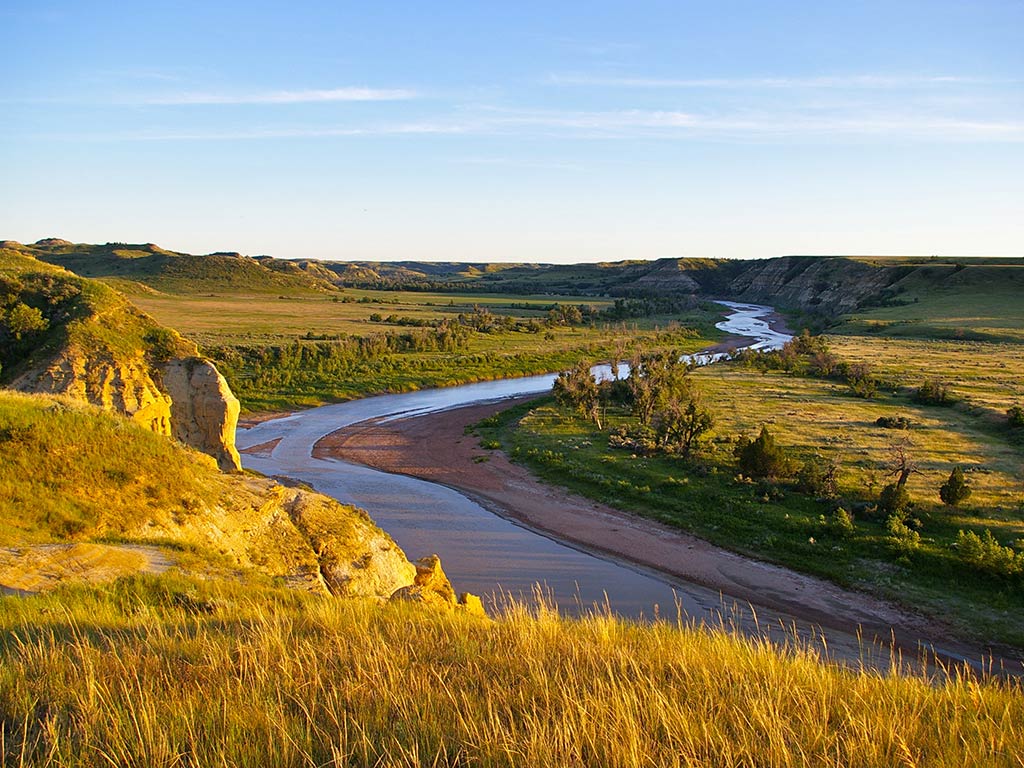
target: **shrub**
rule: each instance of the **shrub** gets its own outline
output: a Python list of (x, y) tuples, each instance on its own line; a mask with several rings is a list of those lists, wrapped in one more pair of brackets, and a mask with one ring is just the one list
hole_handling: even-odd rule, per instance
[(1024, 427), (1024, 405), (1016, 404), (1007, 409), (1007, 415), (1009, 426), (1013, 428), (1020, 428)]
[(920, 534), (908, 525), (904, 516), (900, 514), (892, 514), (887, 518), (886, 527), (889, 534), (889, 541), (896, 551), (905, 556), (915, 551), (920, 545)]
[(818, 520), (819, 526), (824, 533), (830, 533), (836, 536), (843, 538), (850, 536), (855, 532), (855, 527), (853, 516), (847, 511), (841, 507), (835, 510), (831, 515), (826, 518), (825, 514), (820, 515)]
[(797, 489), (801, 492), (818, 497), (830, 498), (838, 495), (838, 464), (833, 460), (827, 459), (819, 455), (815, 456), (803, 463), (797, 475)]
[(911, 422), (907, 417), (901, 416), (880, 416), (875, 422), (876, 425), (888, 429), (909, 429)]
[(846, 379), (852, 394), (860, 398), (869, 399), (874, 397), (877, 392), (878, 384), (877, 380), (873, 375), (870, 366), (862, 363), (858, 363), (848, 367), (846, 371)]
[(936, 380), (928, 380), (918, 387), (913, 396), (913, 400), (919, 404), (937, 406), (948, 406), (953, 404), (956, 400), (950, 388), (945, 384)]
[(1016, 552), (1012, 547), (1004, 547), (995, 539), (990, 530), (986, 529), (983, 535), (979, 537), (975, 532), (959, 530), (955, 546), (960, 557), (964, 562), (977, 570), (999, 577), (1014, 577), (1024, 573), (1024, 553)]
[(776, 443), (767, 426), (763, 426), (757, 439), (752, 441), (745, 437), (741, 437), (735, 450), (735, 454), (738, 459), (740, 472), (744, 475), (754, 478), (774, 478), (787, 477), (793, 473), (793, 464), (783, 448)]
[(955, 507), (970, 496), (972, 491), (965, 478), (962, 468), (958, 465), (952, 471), (946, 482), (940, 487), (939, 492), (940, 499), (946, 504), (950, 506)]
[(877, 508), (879, 513), (887, 517), (896, 516), (904, 517), (911, 507), (913, 503), (908, 492), (904, 486), (898, 483), (891, 483), (883, 488), (879, 496)]

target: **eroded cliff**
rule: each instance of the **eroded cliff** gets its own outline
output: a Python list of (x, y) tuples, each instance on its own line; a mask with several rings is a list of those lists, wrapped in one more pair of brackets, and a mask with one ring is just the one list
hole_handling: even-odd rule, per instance
[(77, 276), (18, 251), (0, 250), (0, 383), (23, 392), (63, 394), (121, 414), (162, 435), (171, 436), (214, 457), (222, 470), (240, 470), (240, 461), (233, 442), (240, 405), (211, 361), (200, 358), (194, 344), (155, 322), (108, 286)]

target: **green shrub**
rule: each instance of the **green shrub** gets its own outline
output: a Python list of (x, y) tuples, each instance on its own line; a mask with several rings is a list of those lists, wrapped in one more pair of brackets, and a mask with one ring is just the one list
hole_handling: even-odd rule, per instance
[(737, 457), (741, 474), (753, 478), (780, 478), (790, 476), (793, 472), (793, 463), (786, 453), (784, 448), (776, 443), (773, 437), (765, 424), (756, 440), (752, 441), (745, 437), (740, 438), (734, 452)]
[(909, 429), (911, 422), (909, 418), (902, 416), (880, 416), (875, 422), (876, 425), (888, 429)]
[(913, 504), (909, 494), (905, 487), (898, 483), (892, 483), (885, 486), (880, 494), (877, 507), (879, 514), (888, 518), (894, 516), (903, 517), (909, 511)]
[(1007, 415), (1009, 426), (1013, 428), (1020, 428), (1024, 427), (1024, 405), (1016, 404), (1007, 409)]
[(965, 478), (962, 468), (958, 465), (952, 471), (946, 482), (940, 487), (939, 492), (940, 499), (946, 504), (950, 506), (956, 507), (963, 501), (970, 497), (972, 491)]
[(1015, 577), (1024, 573), (1024, 554), (1016, 551), (1010, 547), (1004, 547), (995, 539), (990, 530), (986, 529), (983, 535), (979, 536), (971, 531), (959, 530), (955, 546), (961, 559), (975, 569), (999, 577)]
[(953, 404), (957, 400), (948, 385), (936, 380), (928, 380), (918, 387), (913, 396), (913, 400), (917, 403), (925, 405), (940, 406), (948, 406)]
[(797, 489), (801, 492), (818, 497), (831, 498), (838, 494), (838, 464), (833, 460), (827, 459), (817, 454), (810, 459), (803, 463), (796, 477)]
[(846, 509), (840, 507), (833, 512), (828, 521), (828, 526), (831, 531), (841, 536), (851, 536), (855, 531), (855, 525), (853, 517)]
[(917, 550), (920, 545), (920, 534), (908, 525), (904, 516), (900, 514), (892, 514), (887, 518), (886, 527), (889, 534), (889, 542), (899, 554), (906, 556)]

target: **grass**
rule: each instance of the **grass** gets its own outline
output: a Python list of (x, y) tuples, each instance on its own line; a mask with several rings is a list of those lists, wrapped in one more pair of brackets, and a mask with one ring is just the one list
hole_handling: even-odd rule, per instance
[(515, 607), (495, 621), (415, 606), (325, 599), (263, 587), (164, 576), (121, 580), (107, 591), (74, 586), (45, 597), (0, 600), (0, 745), (7, 765), (97, 766), (101, 765), (456, 766), (803, 766), (838, 765), (1019, 766), (1024, 747), (1024, 697), (1017, 685), (950, 675), (943, 680), (850, 671), (827, 665), (796, 644), (787, 651), (720, 632), (697, 631), (668, 621), (643, 626), (600, 615), (574, 620)]
[[(455, 350), (430, 349), (351, 355), (340, 350), (347, 339), (423, 334), (423, 329), (401, 325), (401, 321), (432, 322), (472, 314), (475, 307), (525, 322), (543, 322), (553, 304), (582, 304), (600, 309), (610, 303), (606, 300), (574, 296), (478, 295), (359, 290), (346, 290), (339, 300), (314, 294), (283, 296), (227, 294), (200, 296), (140, 293), (131, 299), (163, 324), (173, 327), (199, 342), (203, 351), (214, 358), (247, 411), (280, 410), (300, 406), (309, 406), (385, 392), (398, 392), (557, 371), (569, 367), (583, 356), (611, 358), (618, 350), (625, 355), (635, 345), (674, 347), (689, 352), (705, 347), (723, 336), (713, 326), (723, 313), (716, 309), (698, 307), (687, 312), (645, 318), (625, 323), (544, 327), (538, 332), (508, 331), (470, 332)], [(314, 350), (319, 357), (285, 365), (281, 358), (296, 357), (295, 348)], [(379, 315), (383, 321), (370, 321), (371, 315)]]
[(82, 534), (115, 535), (137, 529), (155, 514), (187, 516), (197, 507), (217, 503), (226, 486), (212, 458), (185, 448), (165, 437), (68, 399), (26, 395), (3, 391), (0, 395), (0, 518), (0, 546), (59, 540)]
[[(916, 405), (906, 393), (886, 394), (872, 401), (850, 397), (845, 386), (822, 380), (753, 370), (739, 365), (715, 365), (693, 373), (718, 419), (713, 435), (696, 464), (667, 456), (642, 457), (608, 447), (608, 433), (550, 403), (528, 411), (508, 412), (500, 425), (478, 429), (483, 441), (501, 439), (509, 453), (548, 480), (595, 499), (686, 529), (725, 547), (893, 599), (958, 625), (965, 635), (1024, 648), (1024, 594), (1018, 582), (979, 574), (960, 561), (953, 546), (959, 530), (991, 531), (1003, 545), (1024, 539), (1024, 463), (1020, 446), (1012, 442), (1010, 431), (965, 407), (939, 408)], [(840, 461), (841, 500), (822, 502), (784, 487), (739, 481), (732, 450), (738, 434), (754, 436), (764, 423), (799, 461), (817, 454)], [(889, 480), (886, 466), (894, 441), (904, 440), (920, 471), (908, 483), (921, 536), (920, 546), (909, 553), (895, 546), (883, 520), (873, 518), (864, 510)], [(974, 494), (960, 508), (945, 507), (938, 498), (938, 489), (956, 464), (963, 465)], [(855, 533), (845, 536), (827, 523), (833, 509), (840, 504), (856, 514)], [(905, 415), (913, 423), (909, 430), (888, 430), (874, 424), (878, 416)], [(628, 422), (627, 415), (611, 410), (607, 416), (609, 430)]]

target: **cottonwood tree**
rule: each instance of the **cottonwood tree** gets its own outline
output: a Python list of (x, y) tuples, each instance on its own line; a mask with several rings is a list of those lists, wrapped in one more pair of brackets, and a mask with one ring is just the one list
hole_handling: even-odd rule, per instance
[(652, 425), (661, 448), (680, 453), (684, 458), (689, 457), (692, 451), (698, 444), (701, 437), (711, 430), (714, 422), (711, 412), (702, 405), (701, 398), (696, 389), (691, 389), (689, 397), (685, 400), (673, 399), (652, 415)]
[(669, 351), (659, 353), (634, 356), (630, 364), (631, 368), (627, 383), (631, 395), (633, 412), (642, 426), (650, 425), (654, 412), (672, 402), (685, 402), (688, 398), (689, 383), (686, 378), (690, 368), (677, 352)]
[(601, 414), (600, 391), (595, 378), (591, 372), (591, 367), (588, 362), (580, 361), (571, 370), (560, 373), (553, 384), (553, 392), (556, 399), (562, 405), (573, 408), (595, 423), (599, 430), (603, 428)]

